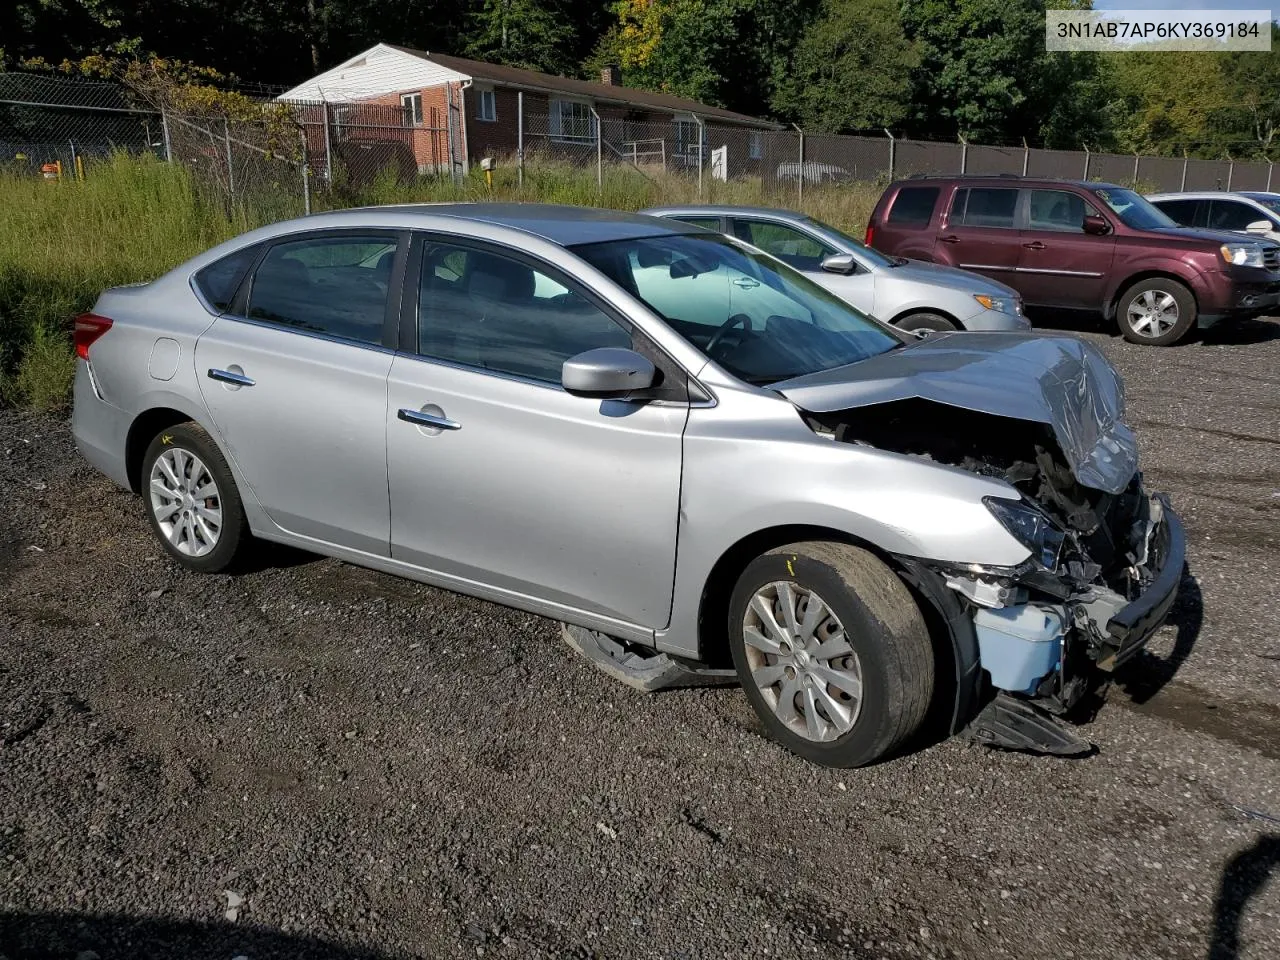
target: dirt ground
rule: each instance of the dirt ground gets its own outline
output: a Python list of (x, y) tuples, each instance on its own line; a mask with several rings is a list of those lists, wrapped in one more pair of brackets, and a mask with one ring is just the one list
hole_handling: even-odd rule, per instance
[(184, 574), (153, 543), (140, 501), (105, 481), (77, 458), (66, 421), (0, 412), (0, 956), (17, 958), (217, 957), (658, 957), (1277, 958), (1280, 950), (1280, 321), (1257, 321), (1175, 349), (1137, 348), (1100, 332), (1086, 333), (1120, 365), (1150, 487), (1169, 491), (1189, 530), (1189, 571), (1171, 624), (1112, 688), (1085, 733), (1099, 752), (1076, 762), (996, 752), (951, 740), (863, 771), (828, 771), (804, 763), (764, 740), (739, 690), (676, 691), (645, 697), (613, 682), (568, 651), (551, 622), (327, 560), (273, 550), (260, 570), (235, 577)]

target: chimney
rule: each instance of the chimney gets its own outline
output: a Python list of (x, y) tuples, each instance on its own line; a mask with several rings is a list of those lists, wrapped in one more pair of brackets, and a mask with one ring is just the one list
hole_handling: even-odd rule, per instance
[(620, 67), (615, 64), (611, 64), (601, 67), (600, 79), (603, 84), (611, 86), (621, 86), (621, 74)]

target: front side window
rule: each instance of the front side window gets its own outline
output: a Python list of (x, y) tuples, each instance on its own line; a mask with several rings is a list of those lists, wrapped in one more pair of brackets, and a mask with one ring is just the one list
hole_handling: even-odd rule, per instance
[(1280, 195), (1267, 193), (1256, 193), (1247, 195), (1251, 198), (1274, 213), (1280, 214)]
[(194, 281), (196, 287), (209, 305), (219, 312), (225, 310), (230, 306), (241, 281), (261, 250), (261, 245), (254, 245), (238, 250), (203, 268), (195, 274)]
[(1245, 231), (1250, 223), (1269, 219), (1264, 213), (1249, 205), (1238, 201), (1214, 199), (1211, 205), (1208, 225), (1210, 229), (1215, 229), (1240, 232)]
[(584, 102), (563, 100), (551, 100), (550, 133), (554, 139), (573, 142), (594, 141), (596, 127), (590, 106)]
[(315, 238), (276, 244), (269, 251), (253, 276), (246, 313), (250, 319), (370, 344), (381, 344), (397, 240), (393, 235), (370, 235)]
[(912, 225), (924, 225), (930, 222), (940, 191), (938, 187), (901, 187), (888, 213), (887, 222), (891, 224)]
[(1015, 225), (1015, 216), (1018, 194), (1018, 190), (995, 188), (968, 188), (962, 197), (958, 195), (952, 209), (950, 221), (952, 225), (1012, 229)]
[(423, 122), (423, 112), (422, 97), (420, 93), (402, 95), (401, 100), (405, 126), (421, 126)]
[(838, 252), (835, 248), (827, 245), (791, 226), (772, 222), (746, 219), (734, 219), (733, 224), (734, 234), (746, 242), (780, 259), (799, 270), (819, 270), (823, 259)]
[(1128, 228), (1140, 230), (1169, 228), (1178, 227), (1177, 223), (1139, 194), (1126, 188), (1105, 188), (1092, 191)]
[(564, 361), (579, 353), (599, 347), (632, 347), (632, 335), (603, 311), (550, 272), (535, 268), (523, 261), (487, 250), (441, 242), (428, 242), (423, 255), (418, 308), (418, 353), (425, 357), (559, 385)]
[(478, 102), (478, 119), (485, 121), (494, 121), (497, 119), (496, 112), (496, 99), (494, 90), (490, 89), (483, 89), (479, 91)]
[(1028, 226), (1032, 230), (1083, 233), (1083, 220), (1086, 215), (1098, 213), (1095, 209), (1076, 194), (1058, 190), (1030, 190), (1029, 195)]
[(901, 345), (901, 341), (877, 323), (788, 266), (721, 235), (691, 234), (636, 238), (576, 246), (573, 251), (641, 300), (685, 339), (737, 377), (751, 383), (766, 384), (863, 360)]

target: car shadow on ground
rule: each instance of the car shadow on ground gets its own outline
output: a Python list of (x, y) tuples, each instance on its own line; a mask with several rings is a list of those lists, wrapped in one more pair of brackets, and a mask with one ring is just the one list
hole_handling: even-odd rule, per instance
[(311, 937), (295, 936), (259, 927), (119, 915), (18, 912), (0, 911), (0, 952), (9, 960), (132, 960), (143, 957), (170, 958), (185, 960), (228, 960), (241, 956), (259, 960), (387, 960), (389, 955), (361, 948), (350, 947)]
[(1223, 870), (1214, 906), (1214, 919), (1207, 960), (1236, 960), (1241, 957), (1241, 929), (1245, 911), (1250, 901), (1260, 893), (1280, 864), (1280, 835), (1264, 835), (1248, 848), (1232, 857)]
[(1144, 649), (1115, 673), (1115, 684), (1137, 705), (1145, 704), (1160, 692), (1173, 678), (1192, 652), (1201, 630), (1204, 618), (1203, 598), (1199, 585), (1185, 566), (1177, 598), (1169, 614), (1168, 622), (1177, 628), (1174, 643), (1168, 656), (1163, 657)]
[(1222, 346), (1251, 345), (1280, 339), (1280, 322), (1273, 318), (1258, 318), (1245, 321), (1225, 322), (1203, 331), (1199, 339), (1202, 346)]

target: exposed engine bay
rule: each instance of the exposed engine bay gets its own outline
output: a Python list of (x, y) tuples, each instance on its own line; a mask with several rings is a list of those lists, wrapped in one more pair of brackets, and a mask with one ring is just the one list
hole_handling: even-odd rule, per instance
[[(811, 428), (838, 441), (920, 457), (1007, 482), (1025, 496), (1024, 514), (1043, 513), (1041, 528), (1032, 530), (1024, 516), (1002, 523), (1032, 550), (1033, 557), (1017, 568), (938, 567), (948, 587), (963, 596), (973, 610), (985, 667), (995, 688), (1035, 699), (1052, 712), (1065, 712), (1082, 696), (1095, 669), (1109, 670), (1140, 648), (1148, 635), (1115, 629), (1114, 618), (1145, 595), (1163, 568), (1169, 546), (1164, 503), (1145, 493), (1140, 472), (1134, 471), (1119, 492), (1112, 493), (1079, 483), (1051, 428), (1044, 423), (990, 414), (912, 397), (833, 413), (804, 413)], [(987, 503), (998, 518), (1001, 504)]]

